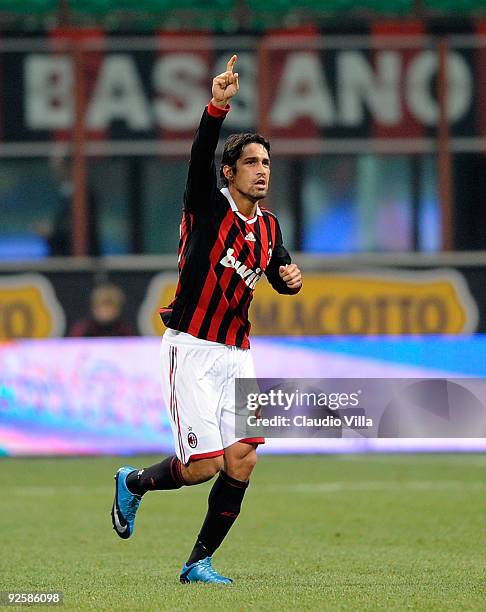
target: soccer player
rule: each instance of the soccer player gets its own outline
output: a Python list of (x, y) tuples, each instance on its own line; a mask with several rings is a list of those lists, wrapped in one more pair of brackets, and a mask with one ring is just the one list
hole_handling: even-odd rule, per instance
[(161, 315), (168, 328), (162, 339), (163, 394), (168, 408), (177, 453), (150, 467), (139, 470), (130, 466), (121, 467), (115, 476), (116, 488), (112, 512), (113, 527), (123, 540), (133, 535), (135, 516), (142, 498), (148, 491), (176, 489), (205, 482), (219, 474), (209, 494), (207, 513), (194, 547), (181, 571), (181, 583), (201, 582), (231, 584), (232, 580), (219, 574), (212, 566), (212, 555), (220, 545), (238, 516), (251, 473), (256, 463), (256, 450), (263, 438), (238, 439), (235, 435), (235, 400), (234, 381), (235, 377), (256, 378), (249, 348), (249, 331), (248, 310), (256, 283), (264, 272), (275, 291), (284, 294), (296, 294), (302, 286), (301, 273), (283, 245), (281, 232), (275, 215), (258, 204), (268, 193), (270, 173), (270, 145), (261, 135), (248, 133), (231, 135), (225, 142), (220, 171), (223, 188), (218, 190), (214, 157), (221, 126), (230, 109), (229, 101), (239, 91), (238, 74), (233, 71), (237, 56), (233, 55), (227, 65), (227, 70), (213, 79), (211, 100), (205, 110), (193, 143), (184, 200), (179, 249), (179, 279), (175, 297), (170, 306), (161, 310)]

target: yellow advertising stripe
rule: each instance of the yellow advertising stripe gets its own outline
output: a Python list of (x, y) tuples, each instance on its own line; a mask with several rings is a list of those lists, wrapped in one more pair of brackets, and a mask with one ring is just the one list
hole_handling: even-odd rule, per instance
[[(478, 318), (477, 306), (462, 275), (454, 269), (404, 272), (390, 269), (360, 273), (339, 273), (305, 274), (303, 290), (295, 296), (280, 296), (264, 281), (258, 284), (250, 311), (253, 335), (407, 335), (471, 333), (476, 329)], [(158, 313), (158, 308), (171, 302), (175, 293), (176, 281), (173, 275), (161, 274), (153, 279), (140, 314), (140, 324), (145, 333), (158, 335), (165, 329)]]

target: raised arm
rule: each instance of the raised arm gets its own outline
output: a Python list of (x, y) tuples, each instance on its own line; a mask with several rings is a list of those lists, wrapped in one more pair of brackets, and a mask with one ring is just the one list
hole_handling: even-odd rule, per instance
[(239, 90), (238, 73), (234, 73), (234, 66), (238, 56), (233, 55), (227, 63), (227, 70), (214, 78), (212, 85), (212, 99), (204, 112), (191, 149), (191, 155), (184, 199), (184, 206), (191, 212), (205, 211), (217, 187), (217, 175), (214, 158), (222, 123), (226, 115), (230, 111), (229, 101)]

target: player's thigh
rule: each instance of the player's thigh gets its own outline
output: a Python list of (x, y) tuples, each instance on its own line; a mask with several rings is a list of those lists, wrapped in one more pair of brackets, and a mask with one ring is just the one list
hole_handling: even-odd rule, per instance
[(225, 400), (220, 421), (221, 433), (225, 450), (225, 471), (231, 476), (239, 480), (248, 480), (257, 460), (256, 450), (259, 444), (264, 443), (264, 438), (256, 437), (249, 438), (236, 435), (236, 423), (235, 406), (236, 402), (235, 393), (235, 382), (234, 377), (250, 379), (255, 379), (255, 371), (251, 352), (239, 349), (236, 355), (234, 372), (235, 376), (225, 381)]
[(210, 350), (203, 350), (184, 345), (175, 345), (163, 340), (161, 357), (163, 397), (166, 404), (174, 438), (176, 454), (184, 465), (192, 459), (206, 459), (222, 455), (223, 449), (217, 412), (219, 400), (219, 390), (208, 368), (213, 360), (217, 360), (217, 353)]
[[(237, 435), (237, 418), (236, 413), (238, 410), (239, 415), (238, 420), (238, 430), (242, 428), (242, 416), (245, 417), (246, 403), (241, 404), (242, 398), (240, 397), (236, 398), (236, 385), (235, 378), (246, 379), (250, 379), (255, 382), (245, 382), (243, 386), (238, 386), (238, 396), (244, 391), (245, 395), (250, 388), (258, 391), (256, 380), (255, 370), (252, 356), (249, 350), (238, 350), (234, 355), (234, 361), (232, 365), (232, 375), (221, 380), (221, 386), (223, 390), (221, 402), (220, 426), (224, 449), (239, 441), (244, 440), (248, 442), (257, 444), (264, 443), (264, 439), (260, 437), (247, 437), (247, 435)], [(237, 410), (236, 403), (237, 398), (240, 403)]]

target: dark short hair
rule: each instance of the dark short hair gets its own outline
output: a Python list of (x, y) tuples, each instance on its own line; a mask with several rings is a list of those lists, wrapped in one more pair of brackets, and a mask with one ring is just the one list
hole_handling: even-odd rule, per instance
[(236, 167), (236, 162), (241, 156), (244, 147), (249, 144), (255, 143), (260, 144), (266, 149), (268, 154), (270, 155), (270, 144), (262, 135), (255, 133), (237, 133), (229, 136), (225, 142), (221, 161), (220, 174), (221, 182), (224, 187), (228, 186), (228, 181), (224, 175), (223, 171), (223, 167), (227, 165), (231, 167), (235, 173)]

